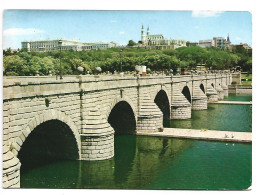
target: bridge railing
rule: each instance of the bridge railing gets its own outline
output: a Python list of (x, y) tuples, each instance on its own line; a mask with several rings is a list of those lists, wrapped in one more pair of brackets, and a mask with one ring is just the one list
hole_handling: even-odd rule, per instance
[(178, 79), (189, 80), (193, 78), (195, 79), (198, 78), (202, 79), (209, 78), (217, 78), (224, 77), (227, 75), (225, 74), (216, 74), (208, 73), (210, 74), (200, 75), (195, 74), (189, 75), (161, 75), (163, 74), (157, 75), (150, 75), (142, 76), (130, 74), (118, 75), (120, 74), (114, 75), (116, 74), (104, 75), (64, 75), (62, 80), (61, 81), (59, 76), (4, 76), (3, 79), (3, 86), (14, 85), (20, 85), (46, 83), (70, 83), (84, 81), (89, 82), (93, 81), (124, 80), (134, 80), (138, 79), (142, 80), (153, 79)]

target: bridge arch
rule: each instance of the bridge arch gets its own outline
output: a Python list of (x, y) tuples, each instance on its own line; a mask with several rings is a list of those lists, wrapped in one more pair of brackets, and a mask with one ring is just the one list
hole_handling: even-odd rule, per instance
[(205, 95), (205, 89), (203, 83), (201, 83), (200, 86), (200, 88), (203, 92)]
[(163, 115), (163, 119), (170, 119), (170, 103), (167, 92), (165, 90), (161, 89), (162, 90), (159, 90), (155, 97), (154, 101), (159, 108), (162, 111)]
[(190, 90), (188, 86), (184, 86), (183, 91), (182, 89), (182, 93), (186, 98), (189, 102), (190, 104), (191, 102), (191, 95)]
[(156, 87), (154, 91), (154, 92), (151, 93), (150, 96), (153, 101), (154, 101), (158, 93), (162, 90), (166, 93), (167, 97), (168, 97), (169, 103), (171, 106), (171, 101), (169, 97), (170, 97), (169, 94), (168, 90), (167, 90), (166, 86), (160, 86), (162, 87), (158, 86), (160, 87)]
[(63, 112), (51, 109), (52, 110), (45, 111), (37, 115), (31, 119), (29, 123), (25, 126), (21, 132), (13, 142), (12, 142), (10, 147), (12, 152), (17, 156), (27, 140), (30, 139), (30, 135), (35, 135), (34, 133), (40, 129), (41, 133), (45, 126), (50, 127), (53, 123), (57, 123), (67, 130), (70, 130), (68, 134), (73, 137), (74, 142), (75, 146), (74, 149), (76, 149), (76, 159), (81, 159), (81, 144), (79, 131), (73, 121), (64, 113)]
[(112, 126), (115, 131), (115, 134), (134, 134), (136, 133), (136, 129), (137, 117), (135, 110), (131, 101), (124, 97), (125, 98), (116, 98), (109, 107), (109, 109), (107, 112), (107, 117), (108, 123)]
[(134, 104), (129, 97), (125, 96), (121, 97), (118, 97), (113, 100), (108, 106), (106, 113), (106, 118), (107, 120), (112, 110), (116, 104), (122, 101), (123, 101), (127, 102), (130, 106), (134, 114), (134, 116), (137, 123), (137, 115), (136, 108)]

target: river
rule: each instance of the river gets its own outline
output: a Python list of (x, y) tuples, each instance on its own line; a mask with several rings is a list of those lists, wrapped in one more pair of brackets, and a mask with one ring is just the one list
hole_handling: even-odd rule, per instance
[[(233, 190), (246, 189), (251, 185), (252, 171), (252, 144), (219, 142), (215, 141), (203, 141), (186, 139), (164, 138), (130, 135), (115, 135), (115, 154), (114, 158), (108, 160), (91, 162), (83, 161), (61, 161), (48, 164), (25, 171), (21, 170), (21, 188), (59, 188), (114, 189), (228, 189)], [(251, 132), (251, 123), (252, 111), (250, 105), (221, 105), (209, 104), (207, 111), (192, 111), (192, 119), (186, 120), (173, 120), (165, 122), (165, 126), (169, 127), (192, 128), (201, 128), (218, 130), (239, 131)], [(251, 95), (230, 95), (226, 100), (237, 101), (251, 101)]]

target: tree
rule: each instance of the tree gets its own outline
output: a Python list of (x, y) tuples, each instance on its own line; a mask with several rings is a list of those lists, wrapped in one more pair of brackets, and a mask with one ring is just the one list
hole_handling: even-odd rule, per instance
[(3, 50), (3, 55), (6, 56), (12, 55), (11, 48), (7, 48), (6, 50)]
[(29, 73), (29, 69), (27, 65), (26, 66), (25, 61), (18, 56), (16, 55), (13, 55), (9, 56), (5, 56), (3, 57), (4, 71), (4, 75), (9, 76), (27, 75)]
[[(195, 69), (198, 64), (206, 64), (207, 68), (218, 69), (229, 69), (233, 67), (239, 66), (246, 71), (250, 71), (252, 67), (252, 61), (251, 50), (249, 51), (239, 49), (232, 52), (213, 47), (209, 48), (202, 48), (197, 46), (195, 47), (181, 47), (174, 50), (159, 50), (155, 49), (151, 50), (144, 48), (127, 47), (123, 49), (123, 55), (120, 60), (120, 52), (121, 48), (112, 48), (104, 50), (74, 51), (73, 50), (58, 52), (60, 51), (44, 52), (27, 52), (22, 50), (16, 54), (10, 51), (12, 50), (4, 51), (4, 57), (5, 75), (35, 75), (38, 70), (40, 75), (48, 75), (50, 70), (59, 74), (60, 68), (60, 58), (61, 56), (62, 70), (62, 74), (71, 74), (69, 75), (79, 74), (77, 68), (80, 66), (84, 67), (84, 70), (94, 73), (96, 67), (101, 67), (103, 71), (109, 71), (111, 72), (120, 70), (120, 65), (122, 60), (123, 71), (134, 71), (136, 65), (145, 65), (152, 70), (160, 71), (161, 70), (176, 69), (179, 65), (179, 58), (180, 60), (180, 64), (186, 68)], [(130, 42), (135, 43), (131, 39)]]
[(137, 44), (133, 41), (133, 40), (129, 40), (128, 45), (129, 46), (133, 46)]

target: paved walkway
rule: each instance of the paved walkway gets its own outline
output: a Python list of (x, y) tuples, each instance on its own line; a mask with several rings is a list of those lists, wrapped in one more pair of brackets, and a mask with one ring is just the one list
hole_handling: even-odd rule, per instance
[(211, 104), (229, 104), (244, 105), (252, 105), (252, 104), (251, 100), (250, 102), (246, 101), (220, 101), (216, 102), (211, 102)]
[(223, 141), (242, 142), (252, 142), (252, 133), (250, 132), (239, 132), (227, 131), (207, 130), (188, 129), (168, 128), (164, 128), (164, 132), (148, 133), (137, 133), (137, 135), (144, 135), (162, 137), (167, 137), (186, 138), (194, 139), (211, 140)]

